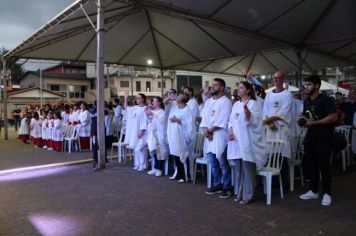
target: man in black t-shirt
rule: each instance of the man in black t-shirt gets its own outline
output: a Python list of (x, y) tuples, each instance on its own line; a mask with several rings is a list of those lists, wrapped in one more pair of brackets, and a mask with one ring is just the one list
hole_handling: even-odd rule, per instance
[(311, 75), (305, 79), (305, 94), (308, 96), (304, 102), (303, 117), (298, 122), (299, 124), (308, 128), (304, 143), (307, 165), (310, 172), (310, 176), (311, 180), (308, 192), (300, 195), (300, 199), (304, 200), (315, 199), (319, 197), (318, 189), (319, 185), (320, 173), (322, 180), (322, 189), (324, 194), (321, 204), (324, 206), (328, 206), (332, 203), (331, 194), (331, 177), (329, 163), (329, 159), (331, 154), (332, 138), (335, 123), (337, 120), (337, 115), (335, 105), (332, 100), (328, 97), (319, 93), (319, 89), (321, 84), (321, 79), (316, 75)]

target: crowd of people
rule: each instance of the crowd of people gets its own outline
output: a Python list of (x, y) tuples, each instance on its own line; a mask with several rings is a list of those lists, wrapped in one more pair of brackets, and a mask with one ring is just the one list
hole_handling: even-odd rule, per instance
[[(305, 136), (304, 141), (305, 160), (309, 171), (310, 189), (299, 197), (304, 200), (319, 198), (319, 181), (321, 176), (323, 197), (321, 204), (327, 206), (331, 204), (331, 178), (329, 162), (331, 151), (332, 134), (336, 125), (350, 125), (356, 128), (356, 92), (351, 90), (348, 101), (342, 101), (337, 92), (335, 100), (319, 92), (321, 81), (317, 75), (306, 77), (303, 93), (293, 96), (284, 86), (284, 72), (276, 71), (273, 76), (274, 90), (266, 94), (261, 86), (253, 82), (251, 78), (239, 83), (232, 95), (226, 93), (226, 82), (219, 78), (215, 78), (211, 87), (204, 87), (198, 95), (194, 96), (193, 88), (187, 87), (179, 94), (173, 89), (168, 90), (163, 98), (158, 96), (148, 100), (145, 94), (139, 93), (133, 102), (129, 100), (129, 91), (125, 92), (123, 100), (116, 99), (114, 103), (107, 103), (105, 107), (105, 142), (108, 149), (121, 132), (125, 133), (123, 141), (134, 153), (133, 169), (142, 172), (149, 168), (149, 159), (153, 160), (148, 175), (163, 176), (165, 161), (171, 158), (174, 162), (174, 174), (169, 178), (185, 184), (193, 177), (188, 163), (193, 154), (197, 132), (204, 136), (203, 154), (208, 160), (212, 170), (213, 184), (205, 193), (209, 194), (220, 193), (220, 198), (227, 198), (233, 195), (231, 173), (232, 166), (237, 169), (237, 197), (233, 200), (241, 204), (247, 204), (254, 200), (256, 183), (256, 172), (266, 165), (269, 148), (266, 140), (283, 140), (281, 154), (283, 163), (281, 172), (284, 188), (287, 189), (289, 178), (287, 161), (298, 152), (300, 137)], [(83, 102), (80, 106), (76, 105), (50, 108), (47, 104), (44, 108), (35, 107), (32, 112), (26, 109), (21, 112), (22, 118), (18, 137), (26, 144), (30, 138), (35, 146), (58, 151), (62, 150), (63, 126), (80, 126), (79, 134), (81, 149), (89, 149), (89, 137), (96, 134), (96, 103), (89, 107)], [(99, 163), (95, 159), (94, 168)]]

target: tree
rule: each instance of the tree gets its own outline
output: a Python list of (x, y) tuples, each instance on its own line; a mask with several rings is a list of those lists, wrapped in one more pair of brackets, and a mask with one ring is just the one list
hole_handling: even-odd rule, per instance
[[(7, 61), (7, 69), (11, 70), (11, 83), (14, 84), (19, 84), (19, 83), (22, 78), (24, 74), (24, 72), (20, 64), (17, 64), (17, 58), (12, 58), (8, 60)], [(9, 51), (3, 48), (0, 52), (0, 58), (8, 52)], [(0, 70), (2, 70), (3, 66), (3, 62), (4, 61), (0, 60)]]

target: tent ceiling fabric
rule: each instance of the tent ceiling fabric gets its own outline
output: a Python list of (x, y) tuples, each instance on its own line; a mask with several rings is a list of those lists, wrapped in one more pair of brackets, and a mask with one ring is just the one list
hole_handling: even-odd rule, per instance
[[(117, 64), (147, 66), (147, 59), (153, 59), (153, 67), (244, 75), (249, 70), (262, 74), (270, 73), (278, 68), (287, 71), (296, 71), (298, 63), (296, 51), (300, 52), (305, 63), (303, 67), (309, 70), (332, 66), (347, 66), (356, 64), (356, 13), (356, 1), (352, 0), (273, 0), (267, 1), (249, 0), (105, 0), (105, 62)], [(94, 61), (96, 54), (96, 34), (81, 8), (85, 9), (93, 23), (96, 24), (96, 5), (94, 0), (79, 0), (67, 8), (47, 24), (14, 49), (6, 54), (7, 57), (83, 61)]]

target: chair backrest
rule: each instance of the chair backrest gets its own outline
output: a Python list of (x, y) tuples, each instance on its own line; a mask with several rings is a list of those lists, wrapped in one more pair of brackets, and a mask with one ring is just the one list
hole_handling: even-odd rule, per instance
[(339, 133), (342, 133), (345, 137), (346, 140), (349, 145), (350, 141), (349, 138), (350, 132), (352, 127), (347, 125), (342, 125), (344, 126), (339, 126), (335, 127), (335, 131)]
[(71, 137), (73, 139), (78, 139), (79, 137), (79, 132), (81, 125), (79, 125), (81, 124), (77, 125), (72, 128), (72, 132)]
[(282, 140), (269, 140), (268, 139), (267, 144), (269, 147), (269, 151), (268, 162), (266, 167), (278, 169), (280, 170), (282, 168), (283, 158), (281, 154), (282, 147), (284, 143)]
[(198, 157), (202, 156), (203, 150), (204, 140), (204, 136), (202, 132), (196, 132), (195, 137), (194, 144), (193, 155), (198, 156)]
[(121, 128), (120, 135), (118, 141), (119, 143), (124, 142), (123, 137), (124, 133), (125, 135), (126, 127), (122, 127), (124, 128)]

